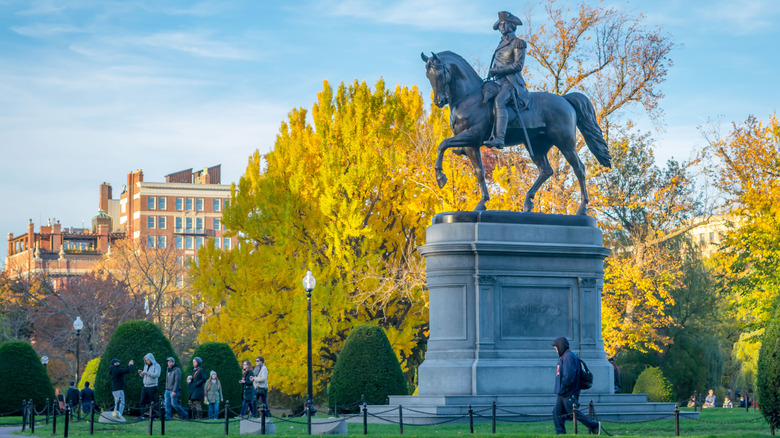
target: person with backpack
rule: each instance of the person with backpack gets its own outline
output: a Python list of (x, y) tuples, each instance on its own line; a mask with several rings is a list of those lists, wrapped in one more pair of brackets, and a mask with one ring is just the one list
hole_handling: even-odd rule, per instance
[(581, 389), (588, 388), (592, 385), (592, 376), (588, 370), (588, 379), (584, 379), (579, 358), (570, 350), (568, 340), (564, 337), (558, 337), (551, 344), (557, 352), (559, 357), (557, 364), (555, 386), (555, 392), (557, 396), (556, 403), (553, 410), (553, 420), (557, 434), (566, 434), (565, 422), (572, 418), (572, 413), (576, 410), (576, 419), (586, 426), (591, 434), (601, 435), (601, 422), (593, 420), (581, 413), (578, 409), (579, 405), (578, 401)]

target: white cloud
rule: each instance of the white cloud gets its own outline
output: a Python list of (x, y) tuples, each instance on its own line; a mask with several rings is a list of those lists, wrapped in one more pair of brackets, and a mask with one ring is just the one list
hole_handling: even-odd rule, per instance
[(707, 5), (707, 7), (692, 9), (700, 16), (699, 20), (714, 25), (720, 25), (724, 32), (735, 34), (746, 35), (760, 33), (766, 30), (774, 30), (780, 14), (780, 3), (775, 0), (746, 0), (739, 2), (734, 2), (729, 0)]
[(257, 54), (245, 49), (240, 48), (229, 42), (212, 40), (208, 32), (197, 31), (199, 32), (168, 32), (158, 33), (146, 36), (134, 36), (124, 38), (124, 41), (135, 45), (153, 47), (182, 52), (201, 57), (212, 58), (240, 60), (254, 59)]
[(65, 33), (81, 33), (85, 32), (84, 29), (68, 24), (51, 24), (40, 23), (26, 26), (12, 26), (11, 30), (23, 36), (33, 37), (38, 38), (54, 36)]

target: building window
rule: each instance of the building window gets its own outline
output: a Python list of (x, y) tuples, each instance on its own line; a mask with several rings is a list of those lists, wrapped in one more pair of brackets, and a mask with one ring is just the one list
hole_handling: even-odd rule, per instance
[(180, 236), (176, 236), (175, 239), (175, 248), (178, 249), (183, 249), (183, 238)]
[(183, 198), (175, 198), (175, 207), (177, 211), (179, 211), (183, 210), (184, 205), (184, 201)]
[(227, 238), (223, 238), (223, 246), (225, 250), (230, 250), (231, 248), (231, 239), (226, 237)]
[(158, 210), (166, 210), (167, 198), (163, 197), (159, 197), (158, 199), (157, 206)]
[(715, 234), (714, 232), (710, 232), (709, 234), (709, 238), (710, 242), (715, 242)]
[(213, 228), (216, 232), (216, 230), (220, 230), (220, 219), (218, 218), (213, 218)]
[(158, 218), (158, 222), (157, 227), (160, 229), (166, 229), (166, 217), (164, 216), (159, 216)]
[(182, 230), (182, 218), (180, 217), (176, 217), (175, 220), (175, 231), (177, 232), (181, 232)]
[(199, 211), (203, 211), (204, 207), (204, 201), (202, 198), (198, 198), (197, 200), (196, 198), (196, 210)]
[(147, 198), (148, 204), (147, 206), (149, 210), (154, 210), (156, 205), (156, 198), (154, 197), (149, 197)]
[(152, 229), (156, 228), (155, 227), (155, 217), (153, 216), (148, 216), (147, 219), (147, 228)]
[(198, 232), (203, 230), (203, 218), (196, 218), (196, 231), (198, 231)]
[(193, 225), (192, 222), (192, 218), (188, 217), (186, 219), (186, 232), (191, 232), (192, 230)]
[(195, 242), (195, 249), (199, 249), (202, 247), (203, 243), (203, 237), (196, 237)]
[(157, 245), (158, 243), (158, 248), (166, 248), (167, 240), (166, 236), (158, 236)]
[(155, 236), (148, 236), (147, 239), (147, 244), (149, 248), (155, 248), (155, 240), (156, 242)]
[(704, 234), (700, 234), (700, 243), (703, 244), (705, 243), (705, 236)]
[(219, 238), (215, 238), (214, 240), (214, 244), (215, 248), (219, 249), (221, 245), (221, 239)]
[(185, 240), (186, 245), (186, 249), (192, 249), (193, 247), (193, 238), (189, 236), (187, 236)]
[(177, 287), (182, 288), (184, 287), (184, 280), (185, 282), (184, 276), (177, 276)]
[(220, 211), (220, 199), (213, 199), (212, 202), (213, 205), (212, 206), (213, 211), (216, 212)]
[(193, 209), (193, 199), (191, 198), (186, 198), (186, 208), (184, 209), (188, 210), (188, 211)]

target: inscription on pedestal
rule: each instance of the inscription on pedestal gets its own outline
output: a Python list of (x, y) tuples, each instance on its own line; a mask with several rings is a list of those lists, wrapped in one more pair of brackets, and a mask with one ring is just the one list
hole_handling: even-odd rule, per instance
[(563, 286), (540, 286), (526, 287), (506, 286), (501, 288), (501, 296), (500, 300), (501, 308), (501, 339), (507, 340), (514, 339), (543, 338), (553, 339), (558, 336), (565, 335), (571, 332), (570, 297), (572, 288)]

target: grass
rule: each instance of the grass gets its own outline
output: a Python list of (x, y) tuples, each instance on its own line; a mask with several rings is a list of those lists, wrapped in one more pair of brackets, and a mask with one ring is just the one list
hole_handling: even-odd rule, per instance
[[(680, 437), (746, 437), (769, 436), (770, 430), (760, 413), (741, 409), (710, 409), (701, 412), (699, 421), (680, 419)], [(498, 423), (496, 435), (491, 434), (491, 423), (475, 423), (475, 437), (553, 437), (555, 432), (551, 421), (535, 423)], [(604, 430), (614, 436), (649, 437), (674, 437), (674, 419), (639, 423), (603, 423)], [(187, 437), (224, 437), (224, 420), (197, 422), (166, 422), (166, 436)], [(404, 435), (412, 437), (428, 437), (470, 435), (468, 423), (431, 426), (404, 425)], [(148, 437), (148, 421), (123, 425), (95, 424), (94, 436), (120, 436), (124, 438)], [(287, 419), (276, 418), (275, 422), (277, 435), (306, 436), (305, 418)], [(368, 436), (399, 436), (399, 426), (393, 424), (368, 424)], [(69, 437), (89, 437), (89, 423), (83, 421), (69, 424)], [(46, 425), (39, 421), (34, 436), (52, 438), (52, 424)], [(348, 423), (349, 436), (361, 436), (363, 432), (363, 423)], [(239, 423), (232, 420), (229, 425), (230, 435), (239, 435)], [(57, 425), (57, 436), (62, 436), (65, 424), (60, 418)], [(160, 436), (160, 422), (154, 421), (153, 436)], [(12, 423), (14, 418), (21, 422), (19, 417), (0, 418), (0, 424)], [(573, 434), (574, 430), (572, 423), (567, 421), (568, 434)], [(33, 436), (28, 429), (16, 434), (24, 436)], [(587, 430), (580, 424), (579, 434), (587, 436)]]

